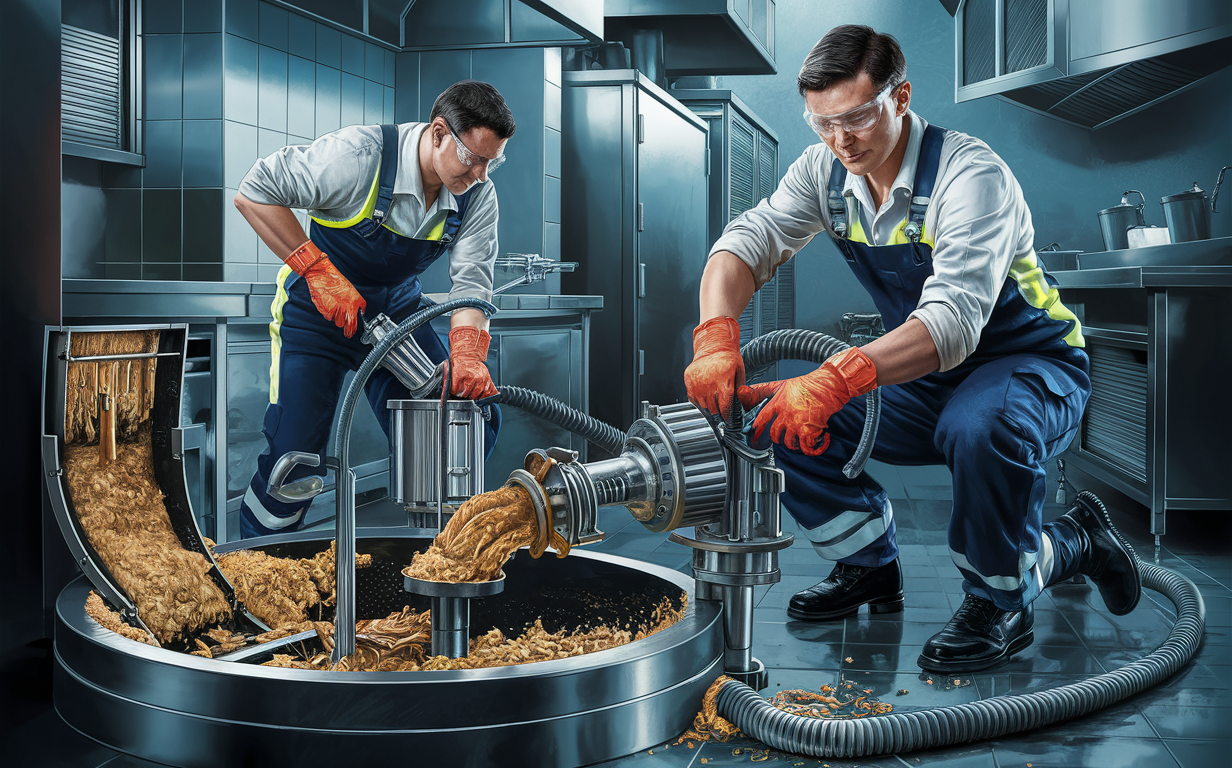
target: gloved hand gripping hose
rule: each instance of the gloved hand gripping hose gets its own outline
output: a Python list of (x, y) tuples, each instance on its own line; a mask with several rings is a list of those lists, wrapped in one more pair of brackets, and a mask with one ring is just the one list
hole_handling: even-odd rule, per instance
[[(621, 455), (625, 439), (622, 431), (546, 395), (520, 387), (504, 385), (497, 395), (477, 401), (481, 404), (494, 403), (510, 405), (542, 418), (588, 440), (612, 456)], [(791, 329), (771, 332), (752, 340), (742, 348), (741, 353), (750, 378), (779, 360), (796, 359), (820, 364), (833, 355), (850, 347), (846, 343), (819, 332), (801, 329)], [(844, 475), (852, 479), (861, 473), (871, 453), (880, 413), (880, 390), (874, 390), (867, 395), (867, 408), (863, 433), (850, 461), (844, 468)]]
[[(822, 333), (805, 329), (783, 329), (759, 336), (745, 344), (740, 353), (744, 359), (747, 377), (751, 379), (777, 361), (791, 359), (802, 360), (820, 365), (833, 355), (850, 348), (845, 342)], [(866, 396), (866, 411), (863, 432), (850, 460), (843, 468), (843, 475), (850, 480), (862, 473), (874, 446), (880, 414), (880, 388), (871, 390)]]
[[(1151, 653), (1116, 670), (1075, 683), (1043, 691), (1002, 696), (960, 705), (854, 719), (825, 719), (796, 716), (773, 707), (754, 690), (733, 680), (725, 682), (717, 697), (718, 712), (747, 735), (787, 753), (829, 758), (846, 758), (899, 753), (982, 740), (1030, 730), (1077, 717), (1111, 705), (1160, 683), (1186, 665), (1202, 643), (1205, 612), (1202, 596), (1193, 582), (1176, 572), (1138, 560), (1143, 587), (1160, 592), (1175, 604), (1178, 616), (1167, 639)], [(1101, 514), (1107, 514), (1101, 502), (1092, 494), (1084, 491), (1078, 495), (1098, 506)]]

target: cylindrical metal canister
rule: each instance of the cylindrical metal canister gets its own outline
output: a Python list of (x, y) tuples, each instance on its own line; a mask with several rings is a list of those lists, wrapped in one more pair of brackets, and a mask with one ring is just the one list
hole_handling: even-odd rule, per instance
[[(390, 497), (396, 502), (405, 505), (429, 506), (437, 503), (438, 478), (442, 476), (440, 441), (440, 402), (435, 400), (393, 400), (388, 403), (390, 414)], [(482, 407), (470, 400), (445, 402), (445, 413), (448, 436), (448, 479), (445, 497), (446, 503), (461, 502), (484, 490), (484, 440)]]
[(1211, 237), (1210, 222), (1210, 210), (1208, 206), (1206, 194), (1194, 182), (1193, 189), (1163, 197), (1160, 202), (1163, 209), (1171, 242), (1175, 243), (1207, 239)]
[(1141, 197), (1141, 193), (1136, 190), (1129, 190), (1124, 193), (1119, 204), (1099, 211), (1098, 216), (1105, 250), (1117, 250), (1129, 248), (1127, 230), (1132, 227), (1145, 225), (1143, 210), (1146, 201), (1136, 206), (1130, 203), (1126, 197), (1130, 194), (1137, 194)]

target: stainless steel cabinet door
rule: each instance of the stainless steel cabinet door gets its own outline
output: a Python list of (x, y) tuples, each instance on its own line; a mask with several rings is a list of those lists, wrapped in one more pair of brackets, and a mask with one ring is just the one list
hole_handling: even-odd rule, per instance
[(643, 141), (638, 148), (637, 193), (639, 226), (637, 252), (638, 309), (637, 313), (638, 347), (643, 357), (639, 369), (638, 400), (667, 404), (686, 401), (682, 374), (692, 355), (692, 331), (698, 320), (698, 292), (707, 254), (707, 222), (708, 178), (706, 174), (706, 133), (698, 127), (686, 121), (658, 101), (639, 90), (638, 107), (644, 126)]

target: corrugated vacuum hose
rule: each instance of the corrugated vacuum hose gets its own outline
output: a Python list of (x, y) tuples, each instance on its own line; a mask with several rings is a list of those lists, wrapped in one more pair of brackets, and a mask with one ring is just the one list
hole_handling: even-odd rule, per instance
[[(1178, 616), (1167, 639), (1151, 653), (1118, 669), (1078, 682), (1047, 690), (1002, 696), (959, 705), (856, 719), (837, 720), (802, 717), (779, 710), (746, 685), (733, 681), (726, 682), (717, 697), (718, 713), (739, 727), (747, 735), (783, 752), (829, 758), (847, 758), (899, 753), (989, 739), (1034, 729), (1072, 719), (1109, 706), (1164, 681), (1190, 661), (1201, 645), (1206, 612), (1201, 594), (1192, 581), (1174, 571), (1138, 560), (1143, 587), (1160, 592), (1176, 606)], [(1107, 514), (1101, 501), (1085, 490), (1078, 495)]]
[[(499, 394), (479, 402), (510, 405), (542, 418), (572, 433), (583, 437), (611, 455), (618, 456), (622, 451), (626, 435), (620, 430), (544, 394), (517, 386), (501, 386)], [(845, 342), (822, 333), (804, 329), (777, 330), (754, 339), (742, 348), (741, 353), (750, 377), (778, 361), (792, 359), (820, 364), (833, 355), (850, 348)], [(861, 473), (872, 451), (880, 412), (880, 390), (874, 390), (868, 394), (865, 424), (861, 438), (852, 458), (843, 470), (846, 477), (853, 478)]]

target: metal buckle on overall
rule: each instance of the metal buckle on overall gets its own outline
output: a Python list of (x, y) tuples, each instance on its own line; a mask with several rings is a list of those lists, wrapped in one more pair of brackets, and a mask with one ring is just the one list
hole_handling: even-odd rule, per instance
[(903, 228), (903, 233), (911, 242), (916, 243), (920, 241), (922, 234), (922, 224), (930, 199), (927, 197), (913, 197), (909, 209), (909, 219)]
[(838, 237), (845, 239), (847, 235), (847, 209), (845, 201), (836, 191), (832, 190), (829, 193), (827, 202), (831, 217), (831, 225)]

